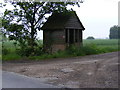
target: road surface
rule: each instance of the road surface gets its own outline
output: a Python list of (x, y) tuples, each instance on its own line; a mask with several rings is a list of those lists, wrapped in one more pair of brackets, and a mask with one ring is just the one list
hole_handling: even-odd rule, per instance
[[(43, 83), (51, 84), (55, 86), (65, 87), (70, 88), (117, 88), (118, 86), (118, 64), (119, 66), (118, 57), (118, 52), (110, 52), (112, 53), (107, 53), (96, 55), (92, 55), (76, 57), (67, 58), (51, 59), (47, 60), (31, 61), (27, 60), (17, 61), (17, 60), (13, 62), (12, 61), (3, 63), (3, 70), (11, 72), (13, 72), (25, 75), (30, 77), (34, 77), (39, 79), (42, 80)], [(10, 78), (6, 76), (8, 79)], [(27, 80), (26, 82), (28, 82)]]
[(11, 72), (9, 72), (3, 71), (2, 74), (2, 88), (58, 88), (55, 86), (51, 85), (42, 83), (40, 80), (35, 78), (29, 77), (22, 75)]

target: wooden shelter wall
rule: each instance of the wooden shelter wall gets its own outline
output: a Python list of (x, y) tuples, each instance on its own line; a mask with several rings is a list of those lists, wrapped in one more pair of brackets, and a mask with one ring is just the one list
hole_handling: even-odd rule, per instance
[(64, 44), (65, 42), (65, 35), (64, 30), (44, 30), (43, 33), (43, 43), (47, 45), (56, 44)]
[(43, 33), (43, 45), (46, 52), (50, 52), (51, 50), (51, 45), (52, 43), (50, 39), (51, 37), (50, 38), (51, 34), (50, 36), (50, 31), (44, 30)]
[(51, 34), (51, 36), (53, 44), (65, 44), (65, 35), (64, 30), (54, 30)]

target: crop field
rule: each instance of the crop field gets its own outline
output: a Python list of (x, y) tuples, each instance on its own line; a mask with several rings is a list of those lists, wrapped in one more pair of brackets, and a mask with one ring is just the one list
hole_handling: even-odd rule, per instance
[(116, 50), (120, 49), (118, 48), (120, 45), (119, 40), (117, 39), (98, 39), (94, 40), (83, 40), (83, 45), (87, 45), (94, 44), (95, 45), (99, 48), (111, 48)]
[(83, 44), (91, 44), (92, 43), (98, 45), (118, 45), (118, 41), (120, 40), (117, 39), (97, 39), (93, 40), (83, 40)]
[[(120, 44), (118, 44), (118, 41), (120, 40), (116, 39), (110, 39), (112, 40), (108, 39), (97, 39), (95, 40), (83, 40), (83, 45), (88, 45), (93, 44), (97, 45), (97, 46), (102, 48), (103, 47), (113, 47), (111, 48), (115, 47), (114, 48), (116, 47), (117, 49)], [(16, 50), (15, 49), (15, 47), (13, 43), (15, 42), (13, 41), (7, 41), (3, 43), (4, 47), (11, 50), (12, 51)], [(42, 40), (41, 40), (39, 42), (42, 46)], [(0, 46), (2, 46), (2, 42), (0, 42)]]
[[(98, 39), (94, 40), (83, 40), (83, 47), (84, 47), (82, 52), (78, 52), (77, 50), (78, 53), (74, 55), (72, 55), (72, 52), (75, 53), (76, 53), (75, 49), (74, 52), (69, 50), (70, 53), (71, 51), (71, 54), (70, 56), (79, 56), (83, 53), (84, 53), (83, 55), (97, 54), (102, 53), (117, 51), (119, 51), (120, 49), (118, 48), (119, 46), (118, 41), (120, 40), (114, 39), (109, 40), (111, 39)], [(16, 53), (16, 48), (13, 43), (15, 42), (13, 41), (5, 41), (4, 43), (0, 42), (0, 48), (2, 52), (2, 48), (4, 53), (5, 52), (7, 54), (3, 55), (0, 53), (0, 57), (4, 56), (3, 58), (6, 60), (8, 60), (21, 59), (22, 57)], [(47, 54), (40, 56), (35, 57), (39, 59), (49, 58), (53, 58), (56, 57), (54, 58), (61, 57), (67, 57), (65, 56), (70, 57), (68, 56), (70, 55), (63, 54), (61, 54), (66, 52), (60, 52), (62, 53), (58, 53), (54, 55), (49, 56), (51, 55), (45, 55)], [(40, 44), (42, 45), (42, 42), (44, 41), (40, 40), (39, 43)], [(33, 56), (32, 59), (34, 59)], [(2, 47), (3, 45), (3, 48)]]

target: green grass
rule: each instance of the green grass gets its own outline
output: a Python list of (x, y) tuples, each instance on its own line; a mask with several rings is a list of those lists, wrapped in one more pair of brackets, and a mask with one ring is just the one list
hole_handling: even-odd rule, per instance
[[(14, 41), (7, 41), (2, 44), (3, 45), (2, 50), (2, 59), (7, 60), (17, 60), (21, 58), (21, 56), (16, 53), (16, 47), (14, 45)], [(0, 41), (0, 43), (1, 43), (1, 42)]]
[(94, 44), (95, 45), (100, 49), (104, 49), (106, 51), (107, 49), (108, 53), (110, 51), (118, 51), (120, 49), (118, 48), (120, 45), (118, 42), (120, 40), (116, 39), (97, 39), (95, 40), (83, 40), (83, 44), (84, 46), (87, 45)]
[[(9, 40), (7, 41), (3, 42), (5, 43), (0, 42), (0, 47), (2, 47), (3, 44), (3, 48), (1, 48), (0, 49), (2, 52), (2, 56), (0, 53), (0, 57), (1, 56), (3, 60), (15, 60), (20, 59), (23, 57), (19, 55), (16, 53), (16, 48), (20, 47), (18, 46), (15, 47), (14, 43), (15, 41), (14, 40), (10, 41)], [(41, 40), (35, 41), (38, 43), (41, 45), (42, 45), (43, 41)], [(4, 53), (6, 54), (3, 54)]]
[[(39, 56), (31, 56), (27, 58), (34, 60), (32, 59), (37, 60), (46, 59), (55, 58), (68, 57), (81, 56), (95, 54), (104, 53), (109, 52), (118, 51), (118, 46), (119, 48), (118, 41), (117, 39), (108, 40), (110, 39), (101, 39), (97, 40), (83, 40), (83, 47), (78, 48), (74, 47), (74, 46), (64, 51), (60, 51), (53, 54), (43, 54)], [(16, 49), (13, 43), (15, 42), (13, 41), (7, 41), (4, 43), (4, 47), (3, 51), (6, 51), (7, 54), (3, 55), (0, 54), (0, 57), (3, 57), (3, 60), (13, 60), (22, 59), (22, 57), (16, 53)], [(38, 41), (38, 43), (42, 45), (43, 41), (39, 40), (41, 41)], [(1, 43), (0, 41), (0, 45), (1, 47)]]
[(96, 54), (111, 52), (115, 51), (119, 51), (118, 46), (119, 46), (118, 44), (118, 40), (114, 39), (116, 40), (109, 40), (105, 39), (105, 40), (103, 39), (101, 40), (84, 40), (83, 43), (83, 47), (78, 48), (73, 46), (74, 47), (69, 48), (68, 50), (62, 51), (52, 54), (48, 54), (48, 55), (46, 54), (39, 56), (30, 57), (30, 59), (38, 60), (45, 59), (55, 58), (68, 57), (82, 56)]
[(8, 53), (10, 54), (4, 55), (2, 56), (3, 60), (10, 60), (8, 61), (13, 60), (17, 60), (23, 58), (19, 55), (14, 53), (15, 54), (12, 54)]
[(118, 39), (96, 39), (94, 40), (83, 40), (83, 44), (86, 45), (86, 44), (90, 44), (103, 45), (118, 45)]

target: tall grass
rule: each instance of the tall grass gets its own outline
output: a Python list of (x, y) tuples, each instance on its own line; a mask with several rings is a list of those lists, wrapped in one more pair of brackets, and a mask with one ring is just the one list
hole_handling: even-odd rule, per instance
[(83, 40), (83, 44), (86, 45), (90, 44), (103, 45), (103, 46), (106, 45), (118, 45), (118, 43), (119, 39), (101, 39), (89, 40), (85, 39), (87, 40)]
[[(5, 43), (0, 42), (1, 43), (3, 44), (1, 45), (2, 49), (1, 52), (2, 50), (2, 59), (5, 60), (16, 60), (24, 58), (21, 56), (21, 54), (20, 56), (16, 50), (17, 49), (20, 47), (17, 45), (16, 46), (14, 45), (15, 41), (14, 40), (10, 41), (8, 40), (4, 42)], [(42, 40), (37, 40), (39, 41), (35, 41), (39, 44), (42, 45), (43, 41), (42, 43)], [(2, 48), (2, 46), (3, 46), (3, 47)]]
[[(116, 39), (109, 40), (105, 39), (100, 40), (102, 39), (98, 40), (83, 40), (83, 47), (78, 48), (78, 47), (73, 46), (68, 49), (64, 50), (65, 51), (60, 51), (53, 54), (43, 54), (39, 56), (30, 56), (27, 58), (32, 59), (38, 60), (52, 58), (69, 57), (80, 56), (95, 54), (110, 52), (116, 51), (120, 50), (117, 48), (119, 47), (118, 42), (118, 40)], [(7, 41), (4, 43), (4, 47), (7, 53), (8, 54), (3, 55), (3, 60), (14, 60), (21, 59), (22, 57), (16, 53), (16, 49), (13, 43), (15, 42), (13, 41)], [(37, 41), (41, 46), (43, 42), (42, 40), (38, 40), (40, 41)]]
[(119, 46), (120, 46), (119, 42), (118, 44), (119, 39), (98, 39), (94, 40), (83, 40), (83, 44), (84, 46), (87, 45), (94, 44), (100, 49), (104, 49), (106, 52), (106, 50), (113, 51), (119, 51), (120, 50)]
[[(118, 45), (115, 41), (116, 44), (112, 45), (112, 43), (107, 44), (106, 42), (107, 42), (107, 39), (105, 43), (100, 44), (102, 43), (97, 44), (97, 41), (94, 41), (94, 43), (92, 42), (91, 44), (90, 41), (85, 41), (84, 40), (84, 45), (78, 48), (79, 47), (72, 46), (69, 48), (63, 51), (60, 51), (53, 54), (47, 54), (49, 55), (45, 54), (40, 56), (28, 57), (31, 59), (37, 60), (44, 59), (53, 58), (68, 57), (82, 56), (96, 54), (105, 53), (109, 52), (118, 51)], [(108, 40), (110, 43), (111, 41)], [(87, 43), (89, 42), (89, 44)]]

